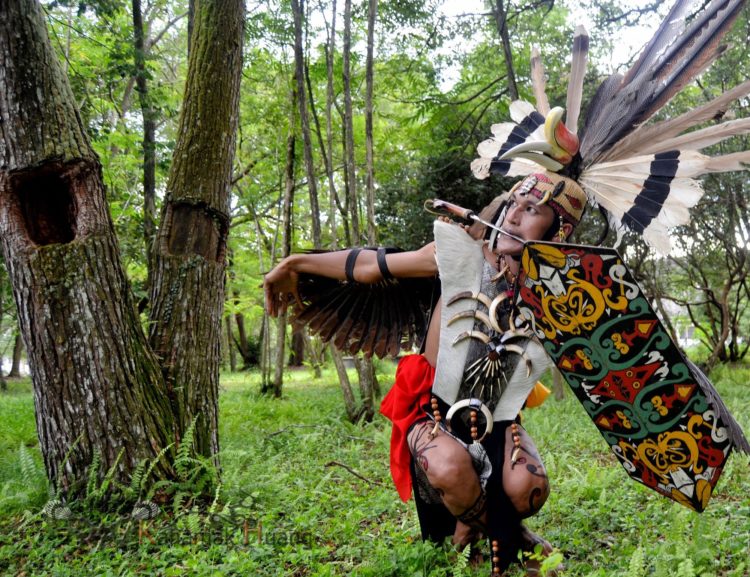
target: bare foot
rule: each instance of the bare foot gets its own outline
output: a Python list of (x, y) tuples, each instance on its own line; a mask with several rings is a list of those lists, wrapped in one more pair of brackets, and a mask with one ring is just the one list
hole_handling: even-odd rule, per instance
[(455, 546), (462, 550), (468, 545), (472, 545), (469, 561), (470, 565), (474, 567), (482, 564), (483, 558), (481, 549), (473, 546), (483, 538), (483, 534), (477, 529), (463, 523), (461, 521), (457, 521), (452, 541)]
[[(522, 526), (521, 538), (522, 544), (522, 548), (524, 552), (534, 552), (538, 544), (541, 545), (541, 556), (546, 557), (553, 553), (553, 548), (550, 543), (524, 526)], [(526, 571), (528, 577), (538, 577), (540, 574), (541, 561), (534, 559), (526, 559), (524, 564)], [(554, 577), (558, 575), (558, 571), (563, 571), (563, 565), (561, 564), (554, 569), (546, 573), (547, 576)]]
[(550, 554), (553, 552), (553, 548), (550, 543), (523, 525), (521, 527), (521, 546), (524, 551), (533, 552), (538, 544), (542, 546), (542, 552), (545, 556)]

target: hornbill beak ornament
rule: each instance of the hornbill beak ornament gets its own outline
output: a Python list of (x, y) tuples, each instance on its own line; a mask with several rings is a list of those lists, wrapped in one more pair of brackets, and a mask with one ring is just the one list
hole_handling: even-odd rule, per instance
[(528, 140), (512, 148), (499, 157), (500, 160), (515, 158), (525, 158), (543, 166), (548, 170), (557, 171), (571, 162), (573, 158), (579, 149), (579, 140), (577, 135), (568, 129), (562, 119), (565, 113), (565, 109), (561, 107), (554, 107), (547, 115), (544, 122), (544, 130), (545, 140)]

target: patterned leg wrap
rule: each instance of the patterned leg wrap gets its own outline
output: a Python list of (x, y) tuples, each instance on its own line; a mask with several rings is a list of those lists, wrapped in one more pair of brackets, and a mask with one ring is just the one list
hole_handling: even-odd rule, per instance
[(487, 497), (485, 492), (480, 490), (480, 494), (474, 504), (461, 514), (456, 517), (461, 522), (473, 528), (486, 532), (486, 526), (481, 518), (486, 513), (487, 507)]

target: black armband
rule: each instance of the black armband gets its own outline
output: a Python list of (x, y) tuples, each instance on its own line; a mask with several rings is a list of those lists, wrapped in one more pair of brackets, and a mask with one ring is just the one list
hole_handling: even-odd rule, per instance
[(360, 248), (353, 248), (347, 257), (345, 265), (345, 275), (348, 282), (355, 282), (354, 275), (354, 269), (358, 255), (362, 249)]
[(385, 247), (381, 247), (377, 249), (377, 261), (380, 272), (384, 280), (389, 280), (394, 278), (393, 274), (389, 271), (386, 260), (386, 255), (387, 251)]

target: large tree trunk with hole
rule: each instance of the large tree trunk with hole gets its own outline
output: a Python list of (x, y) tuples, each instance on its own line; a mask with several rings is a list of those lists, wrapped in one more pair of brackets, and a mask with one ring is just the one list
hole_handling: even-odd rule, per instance
[(173, 405), (179, 435), (196, 419), (195, 450), (204, 456), (218, 453), (218, 387), (220, 360), (221, 319), (224, 302), (224, 279), (227, 235), (229, 227), (229, 192), (235, 147), (241, 72), (244, 4), (241, 0), (196, 2), (188, 68), (189, 72), (179, 126), (179, 133), (167, 186), (160, 227), (155, 246), (155, 263), (151, 296), (150, 343), (161, 360), (168, 392)]
[[(100, 165), (86, 138), (74, 104), (74, 98), (50, 44), (40, 6), (30, 0), (0, 3), (0, 159), (0, 235), (32, 374), (40, 448), (50, 480), (65, 489), (75, 489), (97, 452), (105, 469), (117, 463), (116, 478), (123, 480), (140, 459), (152, 458), (170, 442), (173, 422), (158, 361), (149, 349), (131, 298), (106, 204)], [(166, 474), (166, 464), (156, 466), (157, 477)]]

